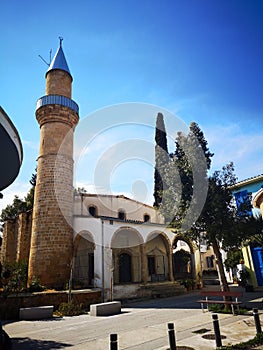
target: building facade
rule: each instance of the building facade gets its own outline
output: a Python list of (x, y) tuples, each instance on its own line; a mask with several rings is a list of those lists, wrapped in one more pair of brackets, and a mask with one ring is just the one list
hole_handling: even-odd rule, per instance
[[(263, 182), (263, 175), (259, 175), (239, 182), (233, 186), (233, 194), (235, 198), (237, 207), (242, 209), (244, 204), (246, 207), (246, 203), (253, 204), (254, 208), (253, 208), (246, 214), (258, 216), (261, 215), (260, 207), (262, 211), (262, 204), (261, 200), (263, 200), (262, 196)], [(249, 272), (250, 280), (254, 287), (263, 286), (263, 247), (258, 245), (253, 244), (243, 247), (242, 252), (243, 250), (244, 261), (246, 268)]]
[(104, 299), (136, 297), (148, 295), (154, 284), (165, 285), (163, 291), (171, 287), (173, 296), (177, 290), (182, 292), (179, 280), (197, 280), (201, 267), (200, 251), (197, 245), (185, 239), (166, 227), (163, 219), (153, 207), (128, 198), (124, 196), (102, 195), (73, 192), (73, 150), (74, 130), (79, 120), (77, 104), (71, 99), (72, 78), (64, 54), (61, 41), (57, 52), (46, 74), (46, 94), (37, 101), (36, 118), (40, 127), (40, 144), (33, 212), (20, 214), (16, 221), (4, 223), (3, 246), (1, 260), (3, 264), (25, 260), (29, 262), (28, 279), (29, 285), (36, 277), (43, 286), (60, 289), (71, 283), (75, 288), (100, 288)]

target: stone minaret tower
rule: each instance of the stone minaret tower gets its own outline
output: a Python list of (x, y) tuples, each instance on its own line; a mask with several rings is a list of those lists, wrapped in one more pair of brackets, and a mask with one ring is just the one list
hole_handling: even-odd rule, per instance
[(72, 255), (73, 237), (72, 219), (73, 211), (73, 139), (74, 129), (78, 122), (78, 106), (71, 98), (71, 92), (72, 78), (63, 51), (61, 37), (60, 45), (46, 74), (46, 95), (39, 99), (37, 103), (36, 118), (40, 126), (40, 148), (38, 160), (33, 216), (31, 246), (30, 250), (28, 278), (30, 284), (34, 277), (38, 278), (41, 284), (47, 287), (63, 288), (69, 279)]

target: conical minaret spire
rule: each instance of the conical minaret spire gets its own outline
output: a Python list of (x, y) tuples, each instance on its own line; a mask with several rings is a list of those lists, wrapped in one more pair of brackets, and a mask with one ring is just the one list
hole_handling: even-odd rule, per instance
[(68, 66), (62, 47), (62, 39), (60, 39), (60, 44), (58, 49), (46, 73), (46, 95), (55, 95), (64, 96), (71, 99), (72, 90), (72, 83), (73, 79), (69, 70)]
[(66, 60), (62, 47), (62, 43), (63, 39), (64, 38), (60, 37), (60, 44), (58, 49), (48, 69), (46, 74), (48, 74), (48, 72), (52, 70), (57, 69), (65, 71), (71, 76), (71, 74)]

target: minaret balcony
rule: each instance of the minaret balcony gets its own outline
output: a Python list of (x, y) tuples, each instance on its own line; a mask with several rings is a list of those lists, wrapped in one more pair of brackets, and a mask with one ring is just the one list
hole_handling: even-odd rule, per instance
[(71, 99), (67, 97), (59, 95), (46, 95), (42, 97), (37, 101), (36, 109), (38, 109), (41, 107), (48, 105), (52, 105), (56, 104), (67, 107), (71, 109), (78, 114), (79, 112), (79, 108), (77, 103)]

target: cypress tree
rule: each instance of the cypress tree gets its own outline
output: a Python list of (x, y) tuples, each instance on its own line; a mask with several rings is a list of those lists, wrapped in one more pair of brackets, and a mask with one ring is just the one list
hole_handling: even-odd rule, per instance
[(175, 142), (176, 147), (174, 153), (169, 156), (171, 160), (168, 165), (164, 174), (164, 178), (166, 185), (166, 189), (163, 193), (163, 202), (160, 208), (161, 212), (167, 223), (169, 222), (171, 226), (179, 228), (186, 227), (191, 227), (192, 223), (196, 220), (200, 211), (200, 205), (203, 206), (208, 184), (207, 172), (210, 167), (213, 154), (209, 150), (203, 133), (196, 122), (192, 122), (189, 128), (189, 132), (186, 134), (178, 132)]
[(155, 160), (154, 183), (154, 206), (158, 208), (162, 201), (162, 192), (166, 189), (166, 185), (164, 179), (164, 173), (166, 168), (169, 161), (169, 157), (167, 145), (167, 136), (163, 117), (162, 113), (158, 113), (156, 120), (155, 139)]
[(207, 170), (209, 170), (211, 166), (211, 158), (213, 157), (214, 153), (211, 153), (208, 148), (208, 143), (206, 140), (202, 131), (196, 122), (191, 122), (190, 125), (190, 134), (192, 134), (196, 139), (199, 143), (202, 148), (204, 155), (206, 159), (207, 166)]

